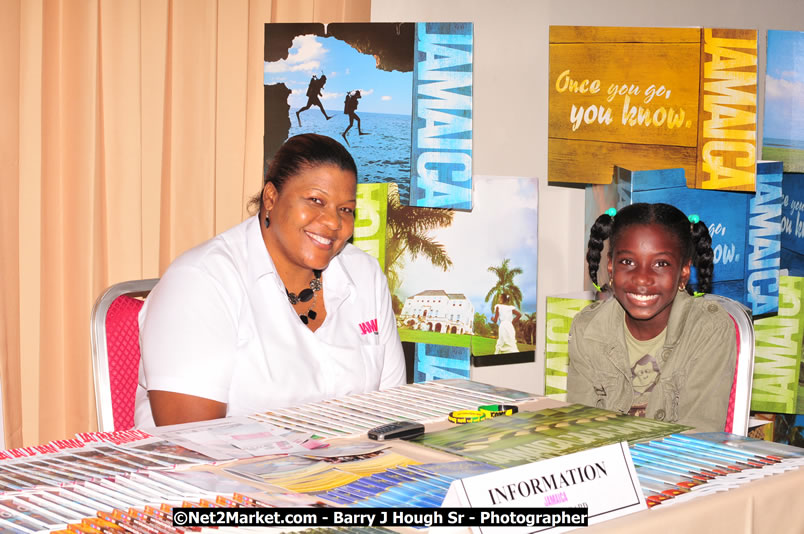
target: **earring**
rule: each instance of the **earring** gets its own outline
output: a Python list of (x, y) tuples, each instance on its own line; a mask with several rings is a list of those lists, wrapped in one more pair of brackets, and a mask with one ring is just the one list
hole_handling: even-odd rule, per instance
[(265, 216), (264, 220), (265, 228), (269, 228), (270, 224), (270, 220), (268, 211), (267, 210)]
[(684, 292), (686, 287), (686, 284), (683, 283), (679, 285), (678, 291), (680, 292)]

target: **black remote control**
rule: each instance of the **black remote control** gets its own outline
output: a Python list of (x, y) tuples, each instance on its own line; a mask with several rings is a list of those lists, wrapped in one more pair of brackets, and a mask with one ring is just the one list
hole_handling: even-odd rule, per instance
[(380, 441), (392, 439), (411, 439), (424, 434), (424, 425), (411, 421), (399, 421), (379, 426), (368, 431), (368, 438)]

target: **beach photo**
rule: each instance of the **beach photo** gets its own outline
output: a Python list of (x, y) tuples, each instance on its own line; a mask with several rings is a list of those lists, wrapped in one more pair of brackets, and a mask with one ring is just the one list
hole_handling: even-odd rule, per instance
[(266, 24), (266, 58), (264, 66), (265, 106), (265, 160), (269, 160), (277, 148), (290, 136), (310, 132), (329, 136), (345, 145), (356, 161), (359, 183), (399, 183), (402, 195), (407, 195), (410, 179), (412, 89), (413, 80), (414, 26), (410, 23), (329, 24), (326, 28), (320, 24)]
[(804, 173), (804, 63), (800, 60), (804, 55), (804, 32), (769, 30), (767, 38), (767, 71), (766, 75), (762, 159), (767, 160), (782, 161), (784, 172)]

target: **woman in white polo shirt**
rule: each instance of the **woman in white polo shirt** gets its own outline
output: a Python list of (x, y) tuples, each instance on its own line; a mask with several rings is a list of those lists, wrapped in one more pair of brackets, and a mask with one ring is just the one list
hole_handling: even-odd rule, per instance
[(179, 423), (253, 413), (404, 384), (405, 365), (386, 280), (376, 260), (347, 242), (354, 229), (357, 170), (350, 153), (332, 138), (305, 133), (287, 140), (271, 162), (259, 200), (259, 214), (176, 258), (150, 294), (140, 314), (142, 359), (140, 365), (135, 422), (138, 427)]

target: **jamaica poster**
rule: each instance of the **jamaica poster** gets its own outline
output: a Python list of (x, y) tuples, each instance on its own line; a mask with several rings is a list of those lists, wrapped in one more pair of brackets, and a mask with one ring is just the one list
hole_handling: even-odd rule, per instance
[(645, 28), (552, 26), (550, 30), (549, 59), (548, 179), (555, 182), (605, 184), (611, 183), (614, 165), (636, 171), (683, 167), (688, 187), (712, 190), (755, 191), (757, 148), (757, 32), (753, 30), (698, 28)]
[(266, 164), (285, 140), (296, 134), (312, 132), (333, 137), (349, 149), (357, 164), (359, 183), (397, 183), (401, 200), (405, 205), (469, 210), (472, 206), (472, 88), (473, 28), (471, 23), (274, 23), (265, 25), (264, 90), (265, 107), (264, 156)]

